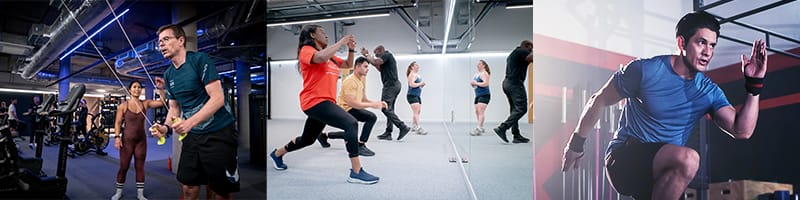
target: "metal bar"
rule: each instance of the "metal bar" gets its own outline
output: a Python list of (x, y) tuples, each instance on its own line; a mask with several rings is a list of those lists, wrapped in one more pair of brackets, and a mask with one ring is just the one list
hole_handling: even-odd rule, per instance
[(696, 11), (701, 10), (705, 11), (706, 10), (713, 8), (726, 3), (733, 1), (734, 0), (722, 0), (706, 5), (700, 5), (699, 8), (695, 9)]
[(309, 4), (298, 5), (281, 7), (269, 9), (269, 5), (267, 11), (270, 12), (274, 12), (284, 10), (296, 9), (307, 8), (312, 7), (316, 5), (322, 6), (326, 6), (343, 4), (356, 3), (363, 2), (367, 2), (370, 0), (348, 0), (348, 1), (328, 2), (325, 3)]
[[(728, 21), (734, 24), (748, 28), (764, 33), (768, 33), (771, 35), (778, 37), (782, 39), (800, 44), (800, 40), (795, 39), (791, 37), (775, 32), (763, 28), (748, 24), (733, 20)], [(726, 20), (728, 19), (712, 14), (715, 17), (721, 20)]]
[[(800, 60), (800, 55), (799, 55), (792, 53), (787, 52), (783, 50), (771, 48), (772, 47), (770, 47), (765, 48), (769, 51), (786, 56)], [(753, 45), (751, 43), (741, 39), (731, 37), (724, 35), (720, 35), (720, 37), (734, 42), (750, 46), (751, 45)]]
[(312, 14), (305, 13), (290, 15), (284, 15), (278, 18), (268, 18), (267, 21), (269, 23), (274, 23), (287, 22), (305, 20), (307, 19), (299, 19), (295, 20), (296, 18), (300, 18), (304, 17), (308, 18), (313, 17), (316, 19), (327, 18), (325, 17), (317, 17), (322, 16), (334, 14), (339, 14), (355, 12), (363, 12), (384, 10), (388, 10), (396, 8), (407, 7), (412, 7), (407, 5), (384, 5), (382, 6), (376, 6), (359, 8), (343, 9), (334, 11), (322, 12), (315, 12)]
[(784, 0), (776, 2), (754, 9), (737, 15), (736, 15), (725, 20), (720, 21), (720, 25), (728, 22), (731, 21), (746, 17), (751, 15), (759, 13), (763, 11), (777, 7), (791, 2), (795, 0)]

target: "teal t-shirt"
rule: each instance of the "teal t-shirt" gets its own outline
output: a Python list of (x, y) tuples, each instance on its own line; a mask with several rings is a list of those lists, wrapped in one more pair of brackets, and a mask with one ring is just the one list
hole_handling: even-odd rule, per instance
[[(185, 63), (176, 69), (173, 63), (169, 68), (165, 70), (164, 77), (167, 84), (166, 90), (168, 99), (175, 100), (179, 103), (183, 118), (187, 119), (195, 114), (206, 104), (210, 97), (204, 87), (211, 82), (219, 79), (216, 67), (207, 54), (195, 52), (187, 51)], [(223, 106), (214, 113), (210, 118), (191, 129), (190, 133), (203, 134), (216, 131), (226, 127), (234, 121), (230, 106), (226, 100)]]

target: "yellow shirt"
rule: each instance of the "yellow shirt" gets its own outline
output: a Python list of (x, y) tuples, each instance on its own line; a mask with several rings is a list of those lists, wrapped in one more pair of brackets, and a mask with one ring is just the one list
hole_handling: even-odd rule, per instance
[(356, 101), (360, 101), (363, 99), (365, 92), (365, 85), (364, 87), (365, 78), (358, 79), (355, 74), (351, 74), (344, 79), (341, 86), (341, 90), (338, 99), (337, 104), (341, 107), (346, 111), (353, 109), (346, 102), (344, 98), (346, 95), (353, 96)]

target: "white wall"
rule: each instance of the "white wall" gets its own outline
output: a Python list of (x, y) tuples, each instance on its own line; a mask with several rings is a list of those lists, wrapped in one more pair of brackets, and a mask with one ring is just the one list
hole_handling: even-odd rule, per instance
[[(492, 73), (490, 83), (490, 89), (492, 93), (492, 99), (486, 111), (486, 122), (498, 122), (504, 120), (508, 115), (509, 107), (505, 96), (502, 91), (502, 82), (505, 72), (505, 59), (509, 51), (477, 55), (449, 54), (445, 56), (439, 55), (399, 55), (395, 57), (398, 63), (398, 76), (402, 84), (402, 89), (395, 104), (396, 112), (404, 121), (411, 121), (412, 113), (406, 98), (408, 84), (405, 74), (408, 65), (412, 61), (416, 61), (420, 66), (420, 72), (427, 84), (423, 89), (422, 100), (423, 102), (420, 121), (448, 121), (453, 120), (459, 122), (475, 122), (474, 103), (474, 91), (469, 82), (476, 71), (477, 60), (483, 59), (489, 64)], [(302, 79), (296, 68), (296, 61), (272, 62), (273, 85), (272, 98), (272, 117), (278, 119), (305, 119), (305, 115), (300, 109), (298, 95), (302, 88)], [(380, 74), (374, 67), (370, 67), (367, 77), (366, 95), (369, 100), (380, 100), (381, 89)], [(382, 114), (378, 114), (380, 120), (386, 120)]]
[[(359, 47), (365, 47), (371, 50), (378, 44), (383, 44), (390, 51), (394, 53), (397, 61), (398, 75), (403, 87), (395, 105), (398, 116), (407, 123), (412, 119), (411, 109), (406, 99), (407, 87), (405, 72), (408, 65), (414, 59), (420, 66), (420, 73), (428, 84), (423, 88), (421, 121), (448, 121), (452, 119), (458, 122), (476, 122), (473, 102), (475, 93), (469, 83), (475, 71), (478, 60), (485, 59), (491, 68), (492, 74), (490, 88), (492, 92), (492, 99), (486, 111), (486, 123), (503, 121), (509, 114), (507, 101), (501, 85), (505, 72), (505, 58), (524, 39), (532, 39), (532, 9), (517, 9), (509, 10), (499, 7), (490, 11), (484, 19), (476, 28), (476, 39), (471, 49), (473, 53), (469, 55), (461, 54), (432, 54), (423, 55), (417, 54), (415, 34), (396, 14), (386, 17), (362, 19), (356, 20), (356, 25), (344, 27), (345, 32), (355, 36)], [(302, 86), (302, 79), (297, 69), (296, 54), (298, 36), (293, 35), (279, 27), (268, 27), (267, 55), (280, 62), (272, 62), (272, 109), (271, 116), (276, 119), (305, 119), (306, 115), (300, 109), (298, 96)], [(371, 66), (367, 78), (366, 96), (371, 100), (380, 100), (381, 86), (379, 72)], [(329, 43), (333, 43), (333, 22), (319, 23), (324, 27), (330, 38)], [(386, 119), (378, 110), (373, 110), (381, 121)], [(339, 52), (338, 56), (345, 58), (346, 54)], [(527, 121), (526, 116), (520, 121)], [(489, 128), (495, 125), (487, 124)]]

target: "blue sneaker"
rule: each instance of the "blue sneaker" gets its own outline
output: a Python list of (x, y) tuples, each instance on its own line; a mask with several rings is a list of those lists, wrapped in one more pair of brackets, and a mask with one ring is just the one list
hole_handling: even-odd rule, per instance
[(288, 169), (287, 168), (287, 167), (283, 162), (282, 157), (277, 157), (275, 154), (276, 150), (274, 150), (270, 153), (270, 157), (274, 162), (273, 161), (274, 167), (275, 169), (280, 171)]
[(350, 169), (350, 175), (347, 181), (347, 182), (352, 183), (369, 184), (373, 184), (378, 182), (379, 181), (379, 177), (374, 176), (368, 173), (362, 168), (358, 174), (354, 173), (352, 169)]

